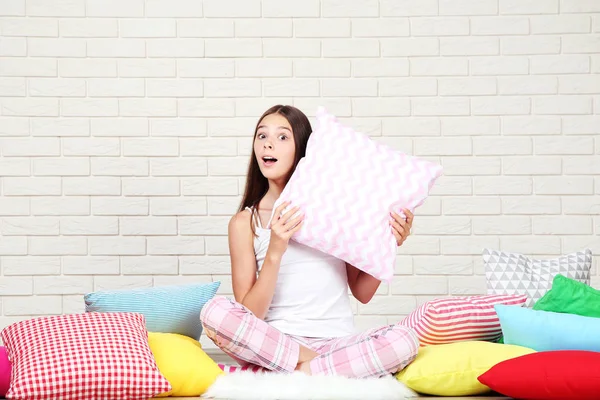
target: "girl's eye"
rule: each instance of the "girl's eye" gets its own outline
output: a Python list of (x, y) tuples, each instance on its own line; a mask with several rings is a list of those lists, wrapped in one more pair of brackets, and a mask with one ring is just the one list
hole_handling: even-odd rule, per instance
[(261, 139), (265, 137), (265, 135), (261, 133), (260, 132), (257, 136), (257, 138)]
[(282, 140), (287, 140), (287, 136), (285, 135), (281, 135), (280, 138)]

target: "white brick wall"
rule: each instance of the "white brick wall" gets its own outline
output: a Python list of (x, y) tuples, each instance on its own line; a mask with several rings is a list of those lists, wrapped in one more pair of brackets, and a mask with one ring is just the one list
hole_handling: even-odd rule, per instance
[(226, 226), (240, 199), (255, 119), (273, 103), (292, 103), (313, 116), (316, 106), (323, 104), (345, 121), (397, 149), (442, 163), (446, 172), (415, 219), (414, 234), (399, 251), (396, 277), (390, 287), (383, 285), (370, 305), (354, 305), (361, 327), (396, 321), (429, 298), (453, 294), (478, 294), (486, 292), (480, 250), (486, 246), (548, 258), (590, 246), (594, 252), (594, 286), (600, 286), (600, 15), (600, 3), (595, 0), (352, 0), (204, 0), (60, 0), (3, 0), (0, 4), (0, 256), (1, 326), (32, 316), (83, 311), (82, 294), (94, 290), (222, 280), (221, 293), (231, 294)]

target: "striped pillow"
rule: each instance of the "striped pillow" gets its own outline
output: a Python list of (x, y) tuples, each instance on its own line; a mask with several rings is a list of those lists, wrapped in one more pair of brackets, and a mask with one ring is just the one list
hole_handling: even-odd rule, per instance
[(408, 315), (400, 324), (414, 329), (418, 336), (421, 346), (443, 344), (464, 341), (478, 340), (487, 341), (496, 341), (502, 336), (502, 332), (499, 319), (494, 308), (495, 304), (522, 306), (527, 300), (527, 295), (482, 295), (480, 296), (456, 296), (428, 301)]
[(202, 327), (199, 316), (204, 305), (214, 297), (220, 285), (220, 281), (215, 282), (180, 285), (171, 285), (155, 287), (93, 292), (84, 296), (85, 312), (122, 312), (139, 313), (145, 316), (147, 330), (152, 332), (177, 333), (199, 340), (202, 333)]

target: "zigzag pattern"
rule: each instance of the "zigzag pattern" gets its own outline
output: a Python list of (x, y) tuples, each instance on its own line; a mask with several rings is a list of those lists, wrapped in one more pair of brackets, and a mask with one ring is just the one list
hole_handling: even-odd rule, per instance
[(391, 209), (402, 215), (401, 208), (408, 208), (411, 212), (425, 201), (433, 184), (443, 171), (441, 166), (394, 150), (388, 146), (374, 141), (368, 136), (341, 124), (333, 115), (329, 114), (321, 107), (317, 112), (317, 125), (308, 142), (306, 155), (300, 162), (274, 207), (289, 199), (293, 206), (298, 206), (305, 215), (303, 227), (291, 238), (295, 241), (334, 256), (379, 279), (389, 282), (393, 276), (397, 244), (388, 222)]

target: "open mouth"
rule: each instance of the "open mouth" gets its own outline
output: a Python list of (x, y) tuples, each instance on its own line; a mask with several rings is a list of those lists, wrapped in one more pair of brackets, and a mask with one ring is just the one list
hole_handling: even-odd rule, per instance
[(274, 165), (277, 161), (277, 159), (273, 157), (267, 156), (266, 156), (262, 158), (262, 159), (265, 164), (265, 165), (269, 166)]

